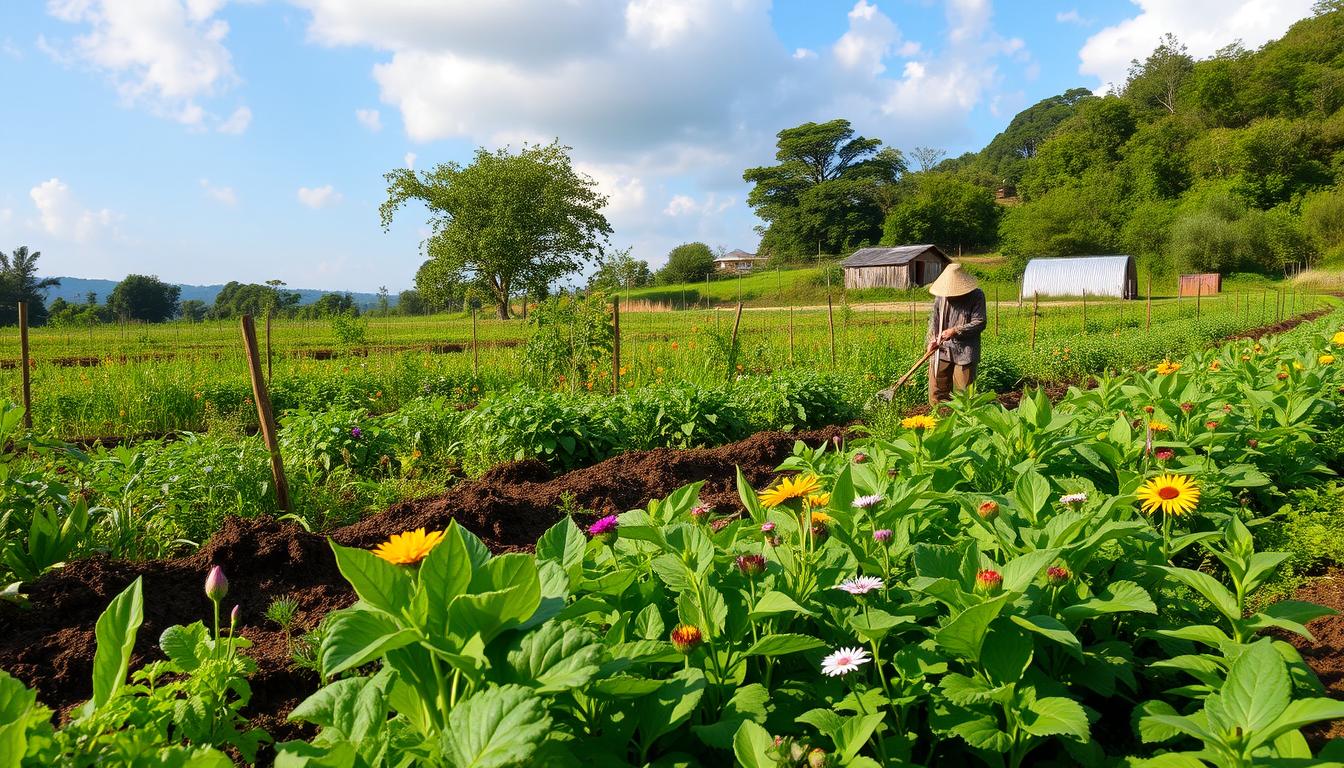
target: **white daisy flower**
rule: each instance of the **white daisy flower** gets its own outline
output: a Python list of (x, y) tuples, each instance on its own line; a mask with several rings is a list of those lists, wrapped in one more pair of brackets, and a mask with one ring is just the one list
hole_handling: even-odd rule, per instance
[(867, 509), (872, 507), (881, 502), (884, 497), (880, 494), (873, 494), (856, 497), (852, 502), (853, 507), (861, 509)]
[(834, 677), (844, 675), (856, 670), (863, 664), (867, 663), (870, 659), (868, 651), (857, 647), (852, 648), (841, 648), (824, 658), (821, 665), (822, 671), (825, 675)]
[(852, 595), (862, 595), (874, 590), (880, 589), (884, 586), (882, 579), (872, 576), (859, 576), (844, 581), (833, 588), (838, 589), (846, 592)]

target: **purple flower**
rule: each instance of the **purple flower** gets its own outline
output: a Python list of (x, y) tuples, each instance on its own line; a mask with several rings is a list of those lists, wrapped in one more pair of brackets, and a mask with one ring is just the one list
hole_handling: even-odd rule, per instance
[(362, 431), (360, 427), (356, 426), (351, 428), (350, 433), (351, 437), (355, 439), (360, 439), (362, 436)]
[(776, 527), (776, 523), (767, 521), (761, 525), (761, 531), (766, 534), (768, 534), (774, 531)]
[(881, 502), (884, 497), (880, 494), (872, 494), (857, 497), (852, 502), (853, 507), (861, 509), (867, 509), (872, 507)]
[(878, 529), (873, 532), (873, 538), (875, 542), (882, 544), (888, 543), (893, 537), (893, 531), (890, 529)]
[(593, 537), (600, 540), (604, 543), (610, 545), (616, 541), (617, 537), (618, 519), (616, 515), (609, 515), (601, 518), (588, 527), (588, 534)]
[(212, 601), (217, 603), (225, 597), (229, 588), (229, 583), (221, 567), (214, 565), (208, 573), (205, 585), (205, 594)]
[(871, 576), (859, 576), (844, 581), (832, 588), (844, 591), (852, 595), (862, 595), (874, 590), (882, 588), (883, 583), (882, 579)]

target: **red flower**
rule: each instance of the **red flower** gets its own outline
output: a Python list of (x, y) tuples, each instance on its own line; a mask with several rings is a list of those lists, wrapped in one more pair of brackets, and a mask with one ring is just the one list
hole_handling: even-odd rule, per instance
[(1053, 566), (1047, 569), (1047, 577), (1048, 583), (1052, 586), (1060, 586), (1067, 582), (1071, 576), (1070, 572), (1066, 568), (1058, 566)]
[(1171, 460), (1175, 455), (1175, 451), (1170, 448), (1158, 448), (1155, 452), (1155, 456), (1158, 460), (1163, 462)]
[(676, 650), (681, 653), (687, 655), (691, 653), (703, 643), (703, 636), (701, 630), (694, 625), (682, 624), (674, 628), (671, 633), (670, 639)]
[(979, 571), (976, 577), (976, 591), (988, 594), (995, 594), (1001, 590), (1002, 586), (1002, 576), (996, 571), (987, 569)]
[(981, 519), (988, 521), (994, 520), (999, 515), (999, 504), (992, 500), (986, 500), (981, 503), (977, 509), (977, 513)]
[(737, 557), (736, 562), (737, 568), (745, 575), (752, 577), (761, 575), (766, 569), (766, 560), (761, 554), (745, 554)]

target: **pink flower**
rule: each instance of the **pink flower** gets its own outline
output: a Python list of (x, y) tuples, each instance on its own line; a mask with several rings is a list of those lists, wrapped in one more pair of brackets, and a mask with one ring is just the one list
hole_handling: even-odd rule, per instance
[(880, 544), (886, 544), (893, 538), (893, 531), (890, 529), (878, 529), (873, 532), (873, 537), (874, 541)]
[(1049, 584), (1053, 586), (1060, 586), (1068, 581), (1071, 575), (1066, 568), (1058, 566), (1051, 566), (1047, 571), (1047, 579)]
[(976, 579), (976, 591), (991, 594), (999, 592), (1002, 586), (1002, 576), (997, 571), (986, 569), (978, 572)]
[(859, 496), (852, 501), (852, 506), (861, 509), (867, 509), (876, 505), (882, 501), (884, 497), (880, 494), (871, 494), (869, 495)]
[(601, 518), (588, 527), (588, 534), (592, 537), (598, 539), (604, 543), (610, 545), (614, 543), (618, 536), (618, 519), (616, 515), (609, 515)]
[(702, 503), (692, 508), (689, 513), (692, 519), (698, 522), (702, 522), (712, 513), (712, 509), (708, 506)]
[(847, 592), (852, 595), (863, 595), (875, 590), (882, 588), (883, 583), (882, 579), (871, 576), (859, 576), (844, 581), (832, 588)]
[(821, 665), (823, 673), (830, 677), (842, 676), (856, 670), (862, 665), (871, 660), (867, 651), (857, 647), (852, 648), (841, 648), (824, 658)]
[(221, 567), (219, 566), (213, 566), (208, 573), (205, 585), (205, 594), (211, 601), (217, 603), (225, 597), (229, 588), (229, 583)]
[(758, 576), (765, 572), (766, 568), (766, 560), (761, 554), (745, 554), (737, 557), (736, 562), (737, 568), (745, 575), (752, 577)]
[(868, 458), (865, 453), (859, 452), (853, 456), (853, 462), (857, 464), (861, 464), (866, 462)]
[(1175, 455), (1175, 451), (1170, 448), (1158, 448), (1154, 453), (1157, 460), (1165, 462), (1171, 460)]

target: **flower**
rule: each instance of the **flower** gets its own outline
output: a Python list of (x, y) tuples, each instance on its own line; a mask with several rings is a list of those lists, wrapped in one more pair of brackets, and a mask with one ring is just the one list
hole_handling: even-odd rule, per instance
[(867, 509), (872, 507), (881, 502), (884, 497), (880, 494), (872, 494), (857, 497), (852, 502), (853, 507), (861, 509)]
[(1344, 346), (1344, 331), (1340, 331), (1335, 333), (1334, 333), (1331, 339), (1331, 343), (1336, 346)]
[(861, 666), (871, 660), (867, 651), (858, 647), (846, 648), (842, 647), (825, 657), (821, 664), (822, 673), (832, 677), (841, 676), (857, 670)]
[(823, 511), (819, 510), (814, 510), (811, 514), (811, 522), (815, 525), (826, 525), (833, 521), (832, 517)]
[(1168, 375), (1176, 372), (1181, 368), (1181, 364), (1164, 359), (1163, 361), (1156, 366), (1156, 370), (1159, 375)]
[(225, 597), (229, 588), (229, 583), (221, 567), (216, 565), (212, 567), (208, 573), (205, 583), (205, 594), (211, 601), (217, 603)]
[(424, 527), (415, 530), (393, 535), (386, 541), (373, 548), (373, 554), (390, 563), (398, 565), (413, 565), (424, 559), (443, 538), (444, 531), (434, 531), (427, 533)]
[(1152, 414), (1155, 410), (1154, 406), (1150, 405), (1143, 406), (1143, 411), (1147, 414)]
[(873, 532), (873, 537), (874, 541), (880, 544), (887, 544), (893, 537), (893, 531), (890, 529), (878, 529)]
[(1194, 408), (1194, 403), (1188, 402), (1182, 402), (1179, 406), (1182, 411), (1186, 413), (1190, 413)]
[(866, 462), (868, 458), (867, 455), (861, 452), (859, 452), (853, 455), (853, 462), (857, 464), (861, 464)]
[(776, 527), (776, 523), (768, 521), (761, 524), (761, 530), (763, 534), (768, 534), (774, 531)]
[(937, 419), (931, 415), (915, 415), (902, 419), (901, 424), (902, 428), (913, 430), (917, 432), (921, 432), (925, 430), (934, 428), (937, 423)]
[(980, 518), (987, 521), (991, 521), (998, 517), (1000, 507), (998, 503), (992, 500), (985, 500), (977, 507), (977, 513)]
[(1047, 581), (1052, 586), (1060, 586), (1067, 582), (1072, 574), (1065, 568), (1058, 566), (1052, 566), (1047, 569)]
[(766, 569), (766, 560), (761, 554), (745, 554), (736, 557), (736, 565), (740, 572), (747, 576), (752, 577), (761, 575)]
[(1172, 448), (1158, 448), (1154, 453), (1157, 460), (1165, 462), (1170, 460), (1175, 457), (1175, 452)]
[(768, 508), (776, 507), (795, 498), (803, 498), (818, 491), (821, 487), (819, 478), (814, 473), (782, 478), (779, 484), (758, 494), (761, 503)]
[(1289, 378), (1289, 374), (1285, 371), (1282, 371), (1277, 374), (1277, 380), (1286, 380)]
[(1258, 448), (1258, 439), (1252, 438), (1247, 441), (1248, 446), (1251, 448)]
[(1000, 591), (1002, 584), (1002, 576), (996, 571), (989, 569), (979, 570), (976, 576), (976, 591), (988, 594), (994, 594)]
[(829, 505), (830, 501), (830, 493), (826, 492), (822, 492), (820, 493), (812, 494), (807, 497), (808, 505), (812, 507), (824, 507)]
[(352, 438), (356, 439), (360, 439), (362, 436), (362, 431), (360, 427), (356, 426), (350, 429), (350, 434)]
[(587, 532), (592, 537), (599, 540), (608, 545), (614, 544), (618, 536), (618, 519), (616, 515), (608, 515), (601, 518), (590, 525)]
[(698, 522), (705, 520), (714, 510), (701, 502), (690, 510), (689, 514), (692, 519)]
[(1318, 363), (1322, 365), (1328, 365), (1332, 364), (1335, 360), (1334, 356), (1330, 354), (1323, 354), (1318, 357)]
[(1209, 369), (1210, 371), (1215, 372), (1219, 371), (1221, 368), (1221, 362), (1216, 359), (1210, 362)]
[(1210, 430), (1215, 430), (1219, 426), (1219, 422), (1213, 420), (1205, 421), (1205, 427)]
[(882, 579), (871, 576), (858, 576), (844, 581), (832, 588), (846, 592), (852, 595), (863, 595), (874, 590), (881, 589), (883, 585)]
[(697, 626), (688, 624), (680, 624), (671, 631), (670, 640), (677, 651), (685, 655), (692, 653), (703, 641), (703, 634)]
[(234, 605), (230, 613), (230, 623), (231, 627), (235, 627), (240, 623), (241, 609), (240, 605)]
[(1165, 515), (1180, 516), (1190, 513), (1197, 507), (1200, 496), (1198, 485), (1186, 475), (1167, 473), (1150, 479), (1136, 494), (1141, 503), (1143, 511), (1148, 514), (1152, 514), (1160, 510)]
[(1148, 427), (1150, 431), (1155, 433), (1168, 432), (1171, 430), (1170, 426), (1160, 421), (1152, 420), (1154, 421), (1149, 422)]
[(1059, 500), (1061, 504), (1076, 508), (1087, 502), (1089, 496), (1084, 492), (1079, 492), (1062, 496)]
[(807, 768), (827, 768), (832, 764), (826, 752), (820, 748), (813, 748), (807, 755)]

